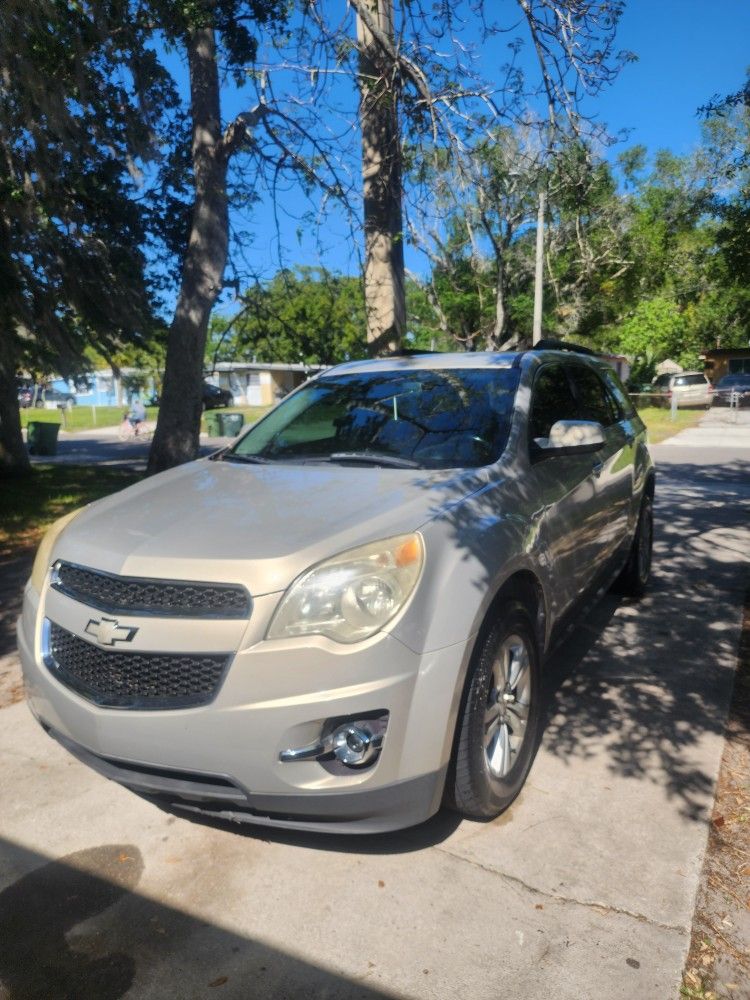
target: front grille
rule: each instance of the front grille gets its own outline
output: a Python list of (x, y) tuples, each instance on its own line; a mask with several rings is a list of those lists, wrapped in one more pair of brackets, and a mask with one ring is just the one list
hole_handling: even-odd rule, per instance
[(242, 585), (166, 580), (120, 576), (61, 561), (55, 564), (52, 580), (52, 587), (77, 601), (98, 609), (112, 613), (150, 615), (169, 617), (216, 618), (228, 619), (248, 617), (250, 610), (250, 597)]
[(45, 622), (44, 655), (46, 665), (61, 682), (95, 704), (105, 707), (156, 709), (192, 707), (205, 704), (215, 697), (231, 658), (229, 654), (179, 654), (105, 650), (81, 638), (52, 622)]

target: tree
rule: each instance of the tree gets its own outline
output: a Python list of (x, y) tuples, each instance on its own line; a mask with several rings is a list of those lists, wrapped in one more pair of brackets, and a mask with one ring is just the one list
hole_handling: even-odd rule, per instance
[(365, 308), (362, 284), (358, 278), (335, 275), (322, 268), (300, 267), (293, 270), (282, 270), (269, 282), (256, 285), (242, 296), (242, 309), (230, 320), (218, 315), (212, 320), (206, 364), (211, 369), (217, 361), (241, 358), (263, 361), (330, 365), (353, 358), (366, 356)]
[[(511, 312), (509, 300), (515, 275), (513, 245), (520, 233), (532, 223), (536, 210), (536, 189), (541, 168), (538, 145), (523, 127), (493, 129), (464, 154), (448, 157), (442, 150), (434, 150), (431, 156), (421, 158), (415, 167), (416, 181), (430, 188), (431, 197), (424, 199), (412, 210), (409, 229), (412, 242), (424, 252), (433, 266), (431, 288), (435, 309), (449, 322), (455, 339), (470, 350), (479, 346), (491, 350), (503, 349), (517, 341), (517, 329), (509, 331)], [(476, 308), (469, 304), (476, 298)]]
[(143, 337), (152, 324), (157, 289), (149, 277), (143, 247), (154, 233), (155, 202), (143, 178), (142, 167), (156, 154), (153, 139), (169, 118), (177, 100), (170, 81), (144, 48), (144, 36), (137, 24), (122, 22), (120, 5), (96, 0), (71, 4), (58, 0), (39, 0), (35, 5), (7, 0), (0, 10), (0, 313), (4, 325), (0, 337), (0, 468), (5, 474), (28, 471), (28, 461), (22, 441), (15, 380), (19, 368), (74, 374), (85, 366), (85, 346), (95, 343), (105, 353)]
[[(551, 0), (516, 0), (501, 5), (461, 0), (452, 5), (395, 4), (391, 1), (350, 0), (357, 21), (356, 30), (339, 5), (311, 4), (306, 9), (307, 18), (296, 35), (296, 56), (287, 47), (277, 60), (266, 60), (259, 75), (258, 96), (278, 109), (285, 101), (268, 80), (294, 73), (297, 86), (287, 101), (289, 112), (306, 122), (302, 136), (318, 131), (321, 137), (313, 155), (297, 147), (296, 155), (307, 164), (309, 176), (326, 185), (327, 192), (347, 196), (351, 206), (352, 186), (341, 182), (353, 174), (351, 151), (344, 146), (352, 125), (341, 99), (340, 77), (347, 72), (358, 82), (359, 118), (362, 129), (361, 197), (365, 231), (365, 283), (371, 351), (396, 343), (404, 314), (403, 254), (404, 144), (410, 158), (439, 153), (470, 156), (477, 136), (489, 138), (502, 127), (523, 121), (529, 129), (546, 133), (545, 145), (552, 147), (559, 122), (575, 132), (590, 127), (581, 113), (582, 95), (593, 96), (614, 77), (630, 54), (614, 52), (614, 40), (623, 0), (586, 0), (574, 3)], [(513, 32), (509, 58), (492, 81), (479, 73), (475, 37), (469, 37), (465, 25), (479, 23), (479, 43)], [(528, 72), (520, 58), (519, 18), (538, 60), (539, 73)], [(502, 294), (495, 297), (502, 327)]]
[(358, 0), (357, 35), (359, 50), (358, 82), (360, 93), (360, 122), (362, 149), (363, 214), (364, 232), (364, 282), (367, 307), (367, 339), (373, 354), (398, 347), (405, 333), (406, 311), (403, 226), (402, 221), (402, 165), (398, 112), (400, 85), (397, 78), (397, 60), (395, 56), (393, 0)]
[(251, 141), (250, 129), (259, 120), (259, 113), (242, 113), (225, 127), (222, 122), (219, 59), (238, 74), (254, 58), (258, 40), (247, 27), (275, 26), (283, 16), (284, 8), (275, 0), (226, 0), (216, 3), (205, 0), (152, 0), (150, 6), (170, 44), (185, 51), (189, 74), (192, 129), (191, 152), (193, 187), (190, 230), (183, 254), (180, 288), (169, 332), (160, 411), (148, 464), (148, 471), (154, 473), (192, 459), (197, 455), (201, 409), (201, 388), (206, 338), (211, 311), (222, 289), (229, 246), (227, 174), (231, 159)]

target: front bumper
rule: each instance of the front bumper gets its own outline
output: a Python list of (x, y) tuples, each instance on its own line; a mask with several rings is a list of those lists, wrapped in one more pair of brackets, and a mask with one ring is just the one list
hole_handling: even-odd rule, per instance
[[(462, 644), (419, 655), (385, 632), (355, 647), (344, 647), (326, 640), (242, 641), (215, 700), (197, 708), (146, 711), (104, 708), (91, 703), (60, 682), (41, 662), (41, 621), (47, 609), (29, 587), (19, 625), (19, 646), (29, 704), (41, 724), (66, 748), (100, 773), (164, 804), (234, 820), (305, 829), (368, 833), (396, 829), (422, 822), (439, 809), (451, 746), (466, 646)], [(327, 719), (365, 715), (378, 710), (389, 713), (383, 750), (375, 763), (368, 768), (331, 771), (315, 760), (281, 763), (279, 752), (315, 741)], [(80, 634), (74, 602), (55, 596), (55, 615)], [(266, 618), (273, 612), (274, 598), (264, 610), (257, 601), (254, 614)]]
[(256, 794), (247, 791), (226, 775), (186, 772), (114, 761), (94, 754), (58, 733), (42, 722), (42, 727), (70, 753), (93, 770), (168, 809), (236, 823), (246, 823), (307, 831), (366, 834), (387, 832), (418, 824), (433, 815), (440, 807), (446, 771), (445, 766), (436, 772), (390, 785), (348, 792), (309, 793), (304, 795)]

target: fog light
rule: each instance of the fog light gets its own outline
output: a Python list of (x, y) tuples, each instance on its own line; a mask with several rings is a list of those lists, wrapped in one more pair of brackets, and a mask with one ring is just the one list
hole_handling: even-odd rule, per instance
[(368, 729), (362, 726), (352, 725), (345, 725), (334, 731), (332, 738), (333, 750), (335, 757), (347, 766), (358, 766), (368, 763), (382, 747), (382, 734), (375, 735)]
[(352, 716), (347, 720), (340, 717), (328, 720), (323, 726), (323, 732), (317, 740), (304, 746), (282, 750), (279, 754), (279, 761), (284, 762), (315, 760), (332, 773), (343, 773), (343, 768), (358, 768), (374, 763), (383, 747), (389, 714), (385, 709), (369, 713), (366, 717)]

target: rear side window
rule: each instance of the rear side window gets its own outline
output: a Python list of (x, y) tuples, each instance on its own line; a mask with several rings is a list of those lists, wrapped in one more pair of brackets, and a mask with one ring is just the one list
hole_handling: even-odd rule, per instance
[(578, 402), (578, 419), (598, 422), (604, 427), (610, 426), (618, 421), (619, 413), (602, 380), (594, 369), (581, 365), (573, 365), (569, 368)]
[(616, 401), (623, 417), (630, 420), (636, 413), (635, 408), (616, 372), (612, 369), (604, 368), (601, 373), (606, 383), (609, 390)]
[(537, 377), (534, 384), (529, 427), (531, 439), (548, 438), (552, 425), (559, 420), (571, 420), (577, 418), (577, 406), (564, 368), (560, 365), (544, 366)]

